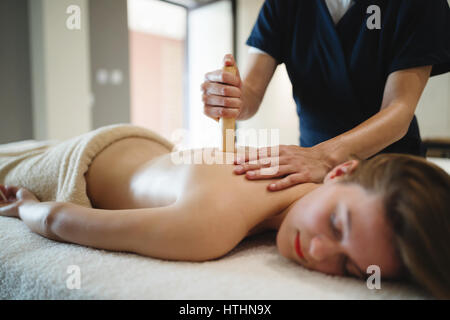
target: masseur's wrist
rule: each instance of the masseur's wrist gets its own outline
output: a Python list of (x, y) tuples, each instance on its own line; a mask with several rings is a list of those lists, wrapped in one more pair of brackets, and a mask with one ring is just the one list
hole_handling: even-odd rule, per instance
[(320, 154), (322, 159), (324, 160), (328, 167), (328, 169), (330, 172), (333, 168), (349, 159), (350, 153), (346, 149), (346, 145), (337, 137), (334, 138), (329, 140), (321, 143), (313, 147), (314, 150)]
[(243, 83), (241, 87), (241, 95), (242, 105), (239, 116), (238, 116), (236, 120), (240, 121), (247, 120), (254, 116), (256, 113), (261, 103), (261, 99), (258, 99), (257, 95), (249, 86), (244, 83)]

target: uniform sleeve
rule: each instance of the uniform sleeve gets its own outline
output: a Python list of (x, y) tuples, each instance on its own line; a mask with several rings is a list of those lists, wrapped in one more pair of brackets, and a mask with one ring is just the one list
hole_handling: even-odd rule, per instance
[(449, 72), (450, 70), (450, 10), (447, 0), (404, 0), (399, 11), (392, 44), (393, 48), (392, 61), (389, 68), (389, 74), (399, 70), (429, 65), (433, 65), (431, 76)]
[(248, 45), (259, 49), (271, 55), (277, 62), (279, 64), (283, 62), (282, 45), (282, 11), (279, 0), (265, 0), (265, 1), (260, 11), (256, 22), (246, 43)]

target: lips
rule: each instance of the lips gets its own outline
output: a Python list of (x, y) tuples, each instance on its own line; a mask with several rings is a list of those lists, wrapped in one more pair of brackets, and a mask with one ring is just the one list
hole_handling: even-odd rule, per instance
[(300, 234), (298, 231), (295, 239), (295, 249), (298, 256), (302, 259), (304, 259), (304, 257), (303, 253), (301, 249), (300, 240)]

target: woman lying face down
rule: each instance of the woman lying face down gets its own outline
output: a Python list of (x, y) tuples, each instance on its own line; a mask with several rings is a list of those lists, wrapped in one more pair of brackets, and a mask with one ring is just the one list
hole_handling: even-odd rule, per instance
[[(450, 225), (450, 177), (444, 170), (418, 157), (402, 155), (381, 155), (366, 161), (351, 160), (336, 167), (326, 177), (323, 184), (303, 184), (275, 193), (266, 191), (266, 182), (250, 182), (232, 173), (233, 165), (172, 165), (168, 152), (161, 149), (155, 153), (152, 146), (139, 145), (144, 141), (130, 141), (113, 145), (96, 158), (86, 176), (87, 188), (94, 208), (87, 208), (68, 203), (41, 202), (26, 188), (0, 186), (0, 215), (21, 218), (32, 231), (53, 240), (78, 244), (107, 250), (131, 252), (155, 258), (174, 260), (202, 261), (220, 258), (228, 253), (249, 235), (271, 229), (278, 230), (276, 241), (280, 254), (312, 270), (334, 275), (346, 275), (365, 278), (368, 266), (375, 265), (379, 267), (383, 278), (395, 279), (409, 277), (432, 292), (437, 297), (450, 298), (450, 249), (448, 245)], [(135, 150), (147, 150), (147, 154)]]

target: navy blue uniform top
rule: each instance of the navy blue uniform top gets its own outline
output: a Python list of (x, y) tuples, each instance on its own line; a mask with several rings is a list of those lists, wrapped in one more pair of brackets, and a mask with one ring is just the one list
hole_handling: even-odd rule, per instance
[[(266, 0), (246, 45), (261, 49), (276, 59), (278, 64), (285, 63), (293, 88), (293, 96), (297, 106), (297, 112), (300, 118), (300, 146), (310, 147), (339, 135), (355, 127), (380, 111), (386, 82), (389, 74), (399, 70), (428, 65), (433, 65), (432, 76), (450, 71), (450, 9), (446, 0), (357, 0), (336, 26), (324, 0)], [(417, 119), (414, 117), (407, 133), (403, 138), (379, 153), (392, 152), (424, 155)], [(370, 30), (367, 26), (367, 20), (373, 13), (367, 13), (367, 8), (371, 5), (377, 5), (381, 10), (381, 29)]]

